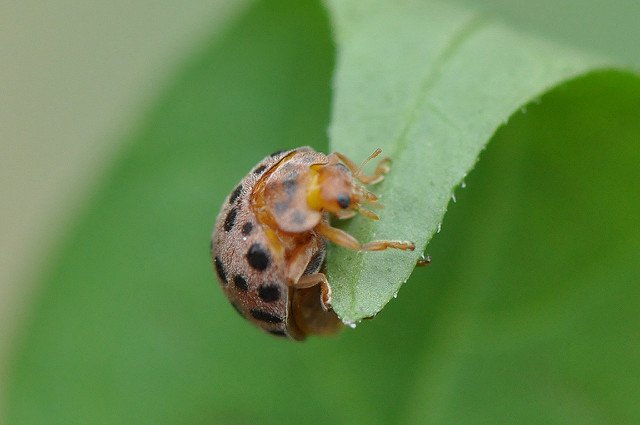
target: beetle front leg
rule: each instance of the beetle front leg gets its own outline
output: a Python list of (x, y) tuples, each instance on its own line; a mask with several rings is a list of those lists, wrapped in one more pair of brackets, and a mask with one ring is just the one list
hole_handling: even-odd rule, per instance
[(382, 240), (369, 242), (362, 244), (350, 234), (340, 229), (331, 226), (325, 221), (321, 221), (315, 228), (317, 232), (332, 242), (336, 244), (355, 251), (382, 251), (390, 248), (404, 250), (414, 250), (416, 245), (412, 242), (404, 241)]

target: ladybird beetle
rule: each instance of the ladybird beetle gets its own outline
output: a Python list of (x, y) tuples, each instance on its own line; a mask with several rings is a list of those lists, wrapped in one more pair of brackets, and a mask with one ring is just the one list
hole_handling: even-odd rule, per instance
[(371, 219), (378, 219), (377, 215), (362, 204), (377, 205), (378, 198), (363, 186), (380, 182), (389, 170), (390, 159), (381, 159), (372, 175), (362, 174), (362, 167), (382, 151), (377, 149), (360, 167), (338, 151), (329, 155), (317, 152), (308, 146), (291, 150), (275, 152), (256, 165), (242, 180), (225, 200), (217, 219), (212, 239), (212, 261), (223, 290), (238, 313), (257, 326), (274, 335), (302, 340), (308, 335), (324, 335), (336, 332), (343, 325), (331, 308), (331, 287), (323, 271), (327, 241), (357, 251), (377, 251), (392, 248), (404, 250), (414, 250), (413, 242), (384, 240), (361, 243), (348, 233), (329, 224), (329, 213), (340, 219), (350, 218), (359, 213)]

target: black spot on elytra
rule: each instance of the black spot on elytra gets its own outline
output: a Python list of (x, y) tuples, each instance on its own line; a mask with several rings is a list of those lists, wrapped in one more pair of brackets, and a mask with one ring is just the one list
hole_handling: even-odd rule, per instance
[(219, 278), (225, 285), (228, 283), (225, 270), (223, 265), (219, 257), (215, 257), (214, 262), (217, 273)]
[(253, 228), (253, 224), (251, 222), (247, 222), (242, 226), (242, 230), (241, 231), (244, 236), (246, 236), (250, 234)]
[(266, 165), (261, 165), (254, 170), (254, 174), (258, 175), (262, 173), (266, 169)]
[(275, 324), (282, 323), (283, 319), (280, 317), (264, 311), (256, 309), (251, 309), (250, 312), (251, 316), (257, 320), (269, 323)]
[(242, 185), (240, 184), (235, 188), (230, 196), (229, 201), (230, 204), (232, 204), (237, 200), (241, 193), (242, 189)]
[(280, 337), (287, 337), (287, 335), (285, 331), (281, 330), (269, 330), (268, 332), (273, 335)]
[(248, 262), (251, 267), (259, 271), (264, 271), (269, 265), (270, 260), (269, 255), (265, 249), (258, 243), (254, 243), (247, 252), (246, 257)]
[(279, 286), (276, 284), (264, 284), (259, 287), (258, 292), (259, 297), (266, 302), (274, 302), (279, 300), (281, 296), (281, 292)]
[(316, 273), (320, 270), (325, 258), (325, 250), (319, 250), (312, 256), (303, 274), (306, 275)]
[(234, 280), (234, 285), (240, 290), (244, 292), (248, 291), (248, 285), (246, 280), (243, 276), (239, 275), (236, 275), (233, 280)]
[(274, 152), (271, 154), (270, 153), (270, 157), (275, 157), (279, 155), (284, 152), (285, 152), (284, 150), (281, 150)]
[(237, 214), (237, 207), (236, 209), (235, 207), (230, 210), (225, 219), (224, 226), (224, 230), (228, 232), (232, 229), (235, 223), (236, 218)]
[(231, 305), (236, 312), (242, 317), (245, 318), (245, 316), (244, 314), (236, 304), (232, 303), (231, 304)]

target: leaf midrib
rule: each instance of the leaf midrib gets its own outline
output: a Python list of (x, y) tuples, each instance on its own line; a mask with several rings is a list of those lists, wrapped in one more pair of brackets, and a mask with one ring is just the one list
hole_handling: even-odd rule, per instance
[[(486, 16), (477, 12), (470, 16), (457, 30), (453, 32), (450, 40), (425, 74), (412, 106), (409, 110), (409, 118), (402, 128), (392, 151), (387, 155), (393, 158), (398, 157), (400, 152), (404, 151), (409, 142), (408, 135), (410, 130), (418, 118), (418, 112), (426, 102), (429, 94), (442, 75), (445, 67), (465, 42), (489, 22)], [(360, 255), (357, 259), (356, 273), (351, 274), (353, 279), (349, 287), (349, 309), (353, 314), (356, 303), (356, 284), (359, 280), (363, 269), (364, 256)], [(364, 226), (364, 233), (371, 239), (375, 223), (368, 220)], [(433, 235), (427, 235), (427, 240)], [(384, 187), (384, 181), (380, 184)]]

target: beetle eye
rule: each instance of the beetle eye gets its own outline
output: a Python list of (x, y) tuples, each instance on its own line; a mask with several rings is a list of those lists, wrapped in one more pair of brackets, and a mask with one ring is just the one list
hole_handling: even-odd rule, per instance
[(350, 203), (350, 198), (346, 193), (345, 195), (344, 193), (337, 196), (337, 202), (339, 206), (343, 209), (345, 209), (349, 207)]

